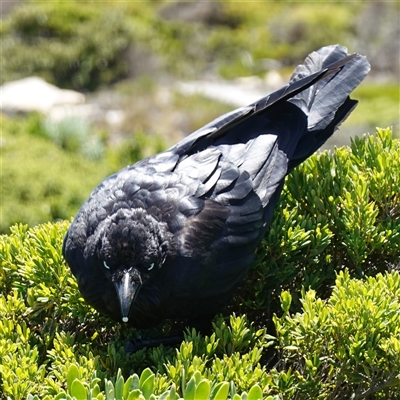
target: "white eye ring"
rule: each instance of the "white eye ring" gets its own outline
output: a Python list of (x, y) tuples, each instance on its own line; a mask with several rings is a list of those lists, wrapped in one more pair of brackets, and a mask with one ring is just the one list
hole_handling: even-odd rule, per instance
[(103, 264), (105, 268), (109, 270), (110, 268), (111, 267), (107, 265), (106, 261), (103, 261)]
[(154, 267), (154, 263), (150, 264), (150, 265), (148, 269), (148, 271), (152, 270)]

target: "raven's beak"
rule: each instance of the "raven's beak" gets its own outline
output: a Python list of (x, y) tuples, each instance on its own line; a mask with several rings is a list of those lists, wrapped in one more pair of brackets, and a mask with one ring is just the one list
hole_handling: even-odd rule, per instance
[(119, 299), (121, 308), (122, 322), (128, 322), (128, 316), (132, 305), (139, 291), (141, 284), (133, 281), (129, 272), (130, 271), (125, 271), (119, 278), (118, 280), (114, 280), (114, 285), (116, 289)]

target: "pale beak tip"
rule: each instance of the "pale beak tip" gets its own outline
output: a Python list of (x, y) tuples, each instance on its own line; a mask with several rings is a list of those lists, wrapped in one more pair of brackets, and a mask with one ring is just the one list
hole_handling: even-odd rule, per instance
[(129, 319), (127, 318), (129, 317), (122, 317), (122, 321), (125, 323), (127, 323)]

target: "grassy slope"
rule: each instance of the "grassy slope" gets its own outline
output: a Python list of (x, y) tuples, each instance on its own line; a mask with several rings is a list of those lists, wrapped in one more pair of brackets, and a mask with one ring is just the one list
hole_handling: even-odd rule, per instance
[(33, 225), (42, 222), (52, 220), (70, 218), (98, 183), (109, 174), (109, 167), (101, 162), (90, 161), (79, 155), (64, 151), (47, 139), (36, 135), (31, 131), (37, 129), (36, 123), (33, 127), (30, 119), (12, 121), (3, 116), (2, 121), (2, 177), (1, 181), (2, 197), (0, 213), (1, 217), (1, 229), (4, 233), (12, 223), (21, 222)]

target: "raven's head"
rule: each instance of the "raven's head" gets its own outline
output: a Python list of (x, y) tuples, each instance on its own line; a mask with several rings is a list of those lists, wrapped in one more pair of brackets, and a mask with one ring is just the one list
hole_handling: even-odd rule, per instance
[(98, 225), (94, 237), (94, 259), (108, 280), (114, 285), (121, 309), (121, 317), (123, 322), (128, 322), (130, 310), (142, 286), (148, 284), (161, 268), (171, 249), (172, 244), (171, 235), (166, 224), (158, 220), (142, 208), (136, 209), (121, 209), (111, 216), (109, 216)]

